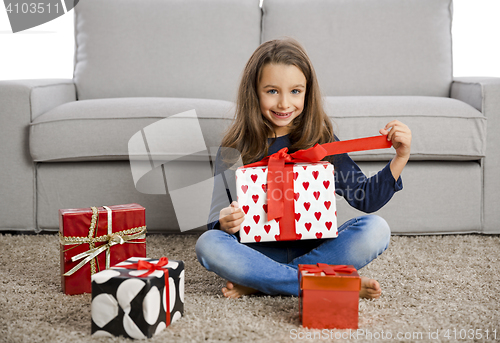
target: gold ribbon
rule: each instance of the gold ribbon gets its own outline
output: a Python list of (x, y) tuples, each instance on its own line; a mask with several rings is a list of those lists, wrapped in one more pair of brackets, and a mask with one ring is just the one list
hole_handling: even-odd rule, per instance
[[(112, 230), (112, 210), (106, 206), (102, 206), (107, 210), (108, 220), (107, 235), (93, 237), (98, 219), (98, 211), (97, 207), (91, 207), (92, 213), (91, 224), (89, 228), (89, 233), (87, 237), (78, 237), (70, 236), (66, 237), (59, 233), (60, 243), (65, 246), (68, 245), (74, 245), (89, 244), (89, 250), (74, 256), (70, 259), (74, 262), (78, 260), (83, 259), (81, 262), (69, 271), (62, 275), (69, 276), (73, 274), (89, 262), (91, 266), (91, 275), (96, 273), (95, 261), (97, 256), (104, 251), (106, 251), (106, 269), (110, 268), (110, 247), (117, 244), (132, 243), (144, 243), (142, 242), (134, 242), (131, 240), (141, 239), (145, 239), (146, 226), (137, 227), (113, 233)], [(98, 247), (94, 247), (96, 242), (107, 242), (107, 243)], [(73, 247), (65, 250), (65, 251), (75, 248)]]

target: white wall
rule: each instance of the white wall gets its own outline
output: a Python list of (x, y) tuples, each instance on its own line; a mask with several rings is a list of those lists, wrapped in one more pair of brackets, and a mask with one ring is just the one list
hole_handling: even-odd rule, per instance
[[(73, 72), (73, 11), (47, 23), (31, 29), (12, 34), (5, 7), (0, 4), (0, 80), (48, 78), (72, 78)], [(453, 43), (454, 76), (493, 76), (500, 77), (500, 13), (500, 0), (454, 0)]]
[(454, 13), (452, 30), (453, 42), (453, 64), (454, 76), (491, 76), (500, 77), (500, 0), (454, 0)]
[(73, 31), (73, 10), (51, 21), (31, 29), (15, 33), (12, 32), (5, 7), (0, 2), (0, 80), (27, 79), (52, 78), (66, 78), (71, 79), (73, 75), (74, 42)]

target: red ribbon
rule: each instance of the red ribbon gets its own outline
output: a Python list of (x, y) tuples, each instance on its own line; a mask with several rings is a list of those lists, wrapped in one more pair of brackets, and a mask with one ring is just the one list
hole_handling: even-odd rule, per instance
[[(317, 144), (311, 148), (298, 151), (288, 155), (288, 148), (283, 148), (276, 153), (266, 157), (259, 161), (243, 166), (243, 168), (251, 167), (268, 166), (267, 184), (268, 204), (267, 220), (270, 221), (276, 218), (283, 218), (280, 221), (280, 240), (295, 240), (295, 223), (293, 219), (294, 208), (293, 197), (285, 196), (291, 188), (293, 193), (293, 172), (291, 168), (285, 168), (285, 164), (305, 162), (309, 163), (318, 162), (327, 156), (357, 151), (390, 148), (393, 144), (387, 140), (387, 136), (382, 135), (376, 136), (322, 144)], [(279, 197), (273, 196), (277, 193)], [(290, 221), (288, 217), (293, 217)]]
[[(267, 212), (268, 221), (278, 218), (283, 217), (286, 200), (284, 195), (288, 187), (284, 186), (290, 178), (292, 171), (285, 173), (285, 163), (290, 163), (307, 162), (311, 163), (320, 161), (329, 154), (323, 145), (316, 144), (314, 147), (307, 149), (298, 151), (288, 155), (288, 148), (283, 148), (276, 153), (266, 157), (260, 161), (244, 166), (247, 167), (268, 166), (268, 172), (267, 179), (268, 183), (267, 187), (268, 191), (268, 214)], [(277, 191), (280, 196), (277, 198), (273, 196)]]
[(120, 266), (116, 267), (128, 269), (143, 270), (147, 271), (137, 277), (144, 277), (148, 276), (157, 270), (161, 270), (165, 275), (165, 286), (166, 286), (165, 290), (166, 294), (165, 293), (166, 301), (166, 326), (170, 326), (170, 310), (169, 284), (168, 277), (169, 279), (168, 269), (162, 267), (168, 264), (168, 258), (162, 256), (157, 263), (151, 263), (147, 261), (143, 260), (139, 260), (139, 262), (128, 265)]
[(154, 271), (159, 270), (166, 271), (164, 270), (167, 270), (162, 267), (168, 264), (168, 258), (164, 257), (161, 257), (159, 261), (155, 264), (144, 260), (140, 260), (138, 263), (134, 263), (129, 265), (121, 266), (118, 267), (122, 268), (129, 269), (144, 270), (148, 270), (143, 274), (137, 276), (139, 277), (145, 277), (153, 273)]
[(303, 265), (303, 270), (305, 270), (310, 273), (318, 273), (323, 272), (327, 275), (336, 275), (336, 273), (347, 273), (349, 274), (357, 270), (355, 268), (349, 267), (346, 265), (330, 265), (323, 263), (317, 263), (317, 266), (313, 265)]

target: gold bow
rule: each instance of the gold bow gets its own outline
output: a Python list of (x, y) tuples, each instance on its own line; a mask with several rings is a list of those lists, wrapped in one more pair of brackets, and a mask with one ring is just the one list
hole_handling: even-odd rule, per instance
[[(87, 237), (75, 237), (71, 236), (67, 237), (63, 236), (60, 231), (59, 236), (61, 245), (74, 245), (89, 244), (89, 250), (74, 256), (70, 259), (74, 262), (83, 258), (81, 262), (69, 271), (64, 274), (64, 276), (69, 276), (73, 274), (89, 262), (91, 266), (91, 275), (96, 274), (95, 258), (101, 253), (106, 250), (106, 269), (110, 269), (110, 247), (117, 244), (132, 243), (144, 243), (142, 242), (134, 242), (131, 240), (141, 239), (145, 239), (146, 226), (137, 227), (113, 233), (112, 230), (112, 210), (106, 206), (102, 206), (108, 211), (108, 234), (96, 237), (94, 237), (94, 232), (98, 218), (98, 211), (97, 207), (91, 207), (92, 213), (91, 224), (89, 228), (89, 233)], [(98, 247), (94, 247), (96, 242), (107, 242), (107, 243)], [(65, 250), (65, 251), (75, 248), (73, 247)]]

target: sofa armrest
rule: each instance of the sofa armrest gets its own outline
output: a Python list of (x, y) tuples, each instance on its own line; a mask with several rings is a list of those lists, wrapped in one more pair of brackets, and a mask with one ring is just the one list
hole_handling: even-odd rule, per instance
[(36, 218), (36, 182), (35, 178), (36, 172), (29, 151), (29, 123), (39, 115), (51, 109), (64, 103), (76, 100), (76, 89), (72, 80), (60, 79), (53, 80), (34, 80), (0, 81), (0, 209), (0, 230), (33, 230), (37, 231)]
[(490, 77), (462, 77), (460, 78), (455, 78), (451, 87), (451, 97), (465, 102), (482, 112), (487, 119), (486, 156), (482, 161), (483, 171), (483, 232), (491, 234), (494, 233), (500, 233), (500, 210), (500, 177), (500, 142), (497, 137), (500, 133), (500, 78)]

